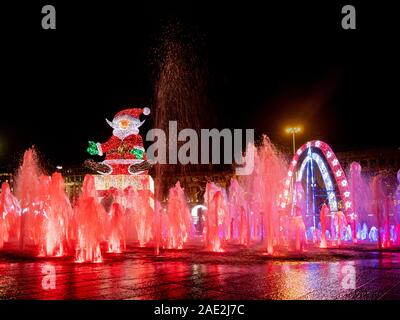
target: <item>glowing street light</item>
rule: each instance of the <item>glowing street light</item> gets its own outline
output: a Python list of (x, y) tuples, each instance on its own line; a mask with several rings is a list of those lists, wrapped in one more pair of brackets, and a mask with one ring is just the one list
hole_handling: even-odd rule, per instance
[(302, 130), (300, 126), (295, 126), (297, 127), (290, 127), (286, 128), (286, 133), (288, 134), (292, 134), (293, 142), (293, 153), (294, 155), (296, 151), (295, 140), (295, 135), (301, 132)]

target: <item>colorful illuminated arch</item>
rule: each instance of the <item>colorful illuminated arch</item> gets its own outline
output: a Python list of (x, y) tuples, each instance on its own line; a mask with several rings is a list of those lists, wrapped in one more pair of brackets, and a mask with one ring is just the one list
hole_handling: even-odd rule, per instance
[(331, 212), (335, 212), (338, 211), (338, 205), (336, 197), (336, 194), (334, 190), (334, 186), (332, 180), (325, 163), (323, 159), (319, 154), (314, 152), (310, 152), (304, 159), (297, 174), (296, 182), (301, 182), (306, 165), (311, 161), (314, 161), (317, 165), (322, 177), (328, 197), (328, 202)]
[[(327, 191), (330, 210), (334, 212), (338, 210), (336, 196), (332, 179), (327, 169), (326, 164), (328, 164), (338, 187), (343, 206), (342, 210), (347, 217), (354, 217), (349, 184), (345, 173), (339, 161), (329, 145), (324, 142), (318, 140), (314, 140), (306, 143), (299, 148), (291, 161), (285, 183), (285, 188), (281, 204), (282, 210), (288, 206), (290, 199), (290, 191), (292, 179), (294, 178), (300, 157), (307, 152), (307, 156), (306, 156), (297, 172), (297, 176), (296, 181), (301, 181), (305, 166), (310, 161), (315, 161), (317, 164), (320, 171)], [(322, 154), (325, 159), (325, 162), (323, 159), (318, 153), (312, 152), (312, 148), (318, 149)]]

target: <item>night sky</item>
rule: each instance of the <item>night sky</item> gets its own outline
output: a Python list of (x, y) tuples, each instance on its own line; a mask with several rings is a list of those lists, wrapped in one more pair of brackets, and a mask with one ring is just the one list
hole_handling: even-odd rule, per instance
[[(162, 2), (110, 1), (106, 4), (94, 2), (49, 1), (26, 4), (2, 5), (3, 14), (1, 19), (2, 43), (0, 142), (0, 166), (12, 168), (16, 167), (24, 150), (35, 144), (43, 159), (54, 165), (80, 164), (88, 156), (85, 151), (88, 140), (103, 141), (109, 138), (111, 130), (106, 123), (120, 109), (131, 106), (154, 108), (154, 86), (157, 75), (157, 50), (166, 29), (176, 29), (191, 42), (204, 68), (203, 82), (207, 84), (207, 99), (209, 105), (203, 113), (214, 118), (217, 128), (255, 128), (257, 134), (266, 133), (278, 146), (290, 150), (292, 140), (284, 132), (285, 125), (298, 123), (304, 125), (304, 133), (299, 136), (299, 143), (315, 138), (328, 142), (337, 151), (361, 148), (399, 145), (399, 118), (397, 114), (399, 85), (399, 20), (394, 9), (384, 2), (370, 4), (355, 2), (323, 1), (279, 1), (280, 5), (247, 1), (235, 4), (231, 1), (197, 2)], [(41, 30), (41, 7), (45, 4), (54, 4), (57, 11), (57, 30)], [(357, 30), (342, 30), (341, 25), (341, 7), (346, 4), (354, 4), (357, 11)], [(144, 132), (153, 125), (151, 115), (144, 128)]]

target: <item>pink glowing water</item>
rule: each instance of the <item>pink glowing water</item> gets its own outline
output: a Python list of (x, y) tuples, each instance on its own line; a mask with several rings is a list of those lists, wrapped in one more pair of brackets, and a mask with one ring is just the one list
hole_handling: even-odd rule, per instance
[(59, 256), (76, 254), (76, 260), (80, 262), (87, 261), (101, 262), (100, 244), (103, 229), (101, 215), (105, 215), (104, 210), (97, 198), (92, 176), (86, 176), (81, 196), (73, 209), (66, 193), (63, 179), (60, 173), (55, 173), (51, 176), (45, 175), (39, 167), (35, 151), (31, 149), (25, 152), (22, 164), (17, 174), (14, 192), (15, 197), (6, 183), (2, 185), (1, 202), (2, 217), (1, 222), (2, 243), (6, 241), (19, 243), (19, 249), (31, 254), (42, 256)]
[[(399, 220), (400, 218), (400, 211), (396, 207), (396, 199), (400, 198), (395, 191), (391, 195), (390, 186), (387, 182), (388, 175), (379, 174), (371, 178), (368, 178), (362, 174), (362, 169), (359, 163), (353, 162), (350, 167), (349, 182), (351, 189), (354, 212), (354, 216), (350, 217), (349, 224), (351, 224), (353, 241), (355, 243), (360, 240), (365, 240), (376, 241), (379, 248), (386, 248), (392, 246), (393, 243), (400, 244), (399, 238), (400, 230)], [(396, 189), (400, 191), (400, 184)], [(400, 183), (400, 178), (398, 173), (398, 179)]]
[(185, 196), (184, 192), (180, 185), (179, 180), (174, 187), (169, 190), (169, 194), (167, 208), (167, 215), (168, 219), (167, 226), (166, 247), (169, 248), (182, 249), (184, 244), (188, 239), (191, 227), (190, 213)]
[(295, 211), (296, 211), (296, 215), (292, 218), (292, 221), (294, 228), (295, 239), (294, 244), (294, 251), (300, 252), (304, 250), (305, 242), (306, 237), (305, 236), (306, 229), (301, 210), (300, 208), (296, 206)]
[(370, 215), (372, 210), (371, 203), (372, 196), (370, 187), (366, 178), (362, 174), (362, 168), (360, 164), (356, 162), (352, 162), (350, 166), (349, 178), (349, 182), (350, 188), (352, 195), (353, 207), (355, 215), (354, 219), (351, 220), (352, 226), (352, 230), (353, 242), (356, 242), (357, 238), (357, 230), (356, 226), (357, 222), (361, 225), (365, 223), (371, 226), (377, 224)]
[[(2, 245), (12, 233), (20, 244), (20, 248), (32, 250), (38, 255), (52, 256), (75, 255), (76, 262), (102, 262), (103, 252), (120, 253), (124, 251), (127, 241), (136, 242), (141, 246), (152, 244), (159, 248), (159, 243), (164, 248), (182, 249), (185, 243), (191, 235), (192, 223), (187, 201), (179, 182), (169, 190), (168, 202), (165, 209), (156, 201), (156, 211), (150, 206), (147, 195), (131, 187), (124, 190), (111, 189), (102, 200), (98, 197), (93, 176), (88, 174), (84, 180), (81, 194), (73, 208), (65, 192), (63, 179), (59, 172), (47, 177), (40, 169), (34, 150), (27, 150), (16, 180), (15, 199), (7, 184), (3, 186), (2, 200), (3, 212), (9, 212), (11, 207), (15, 209), (13, 214), (3, 214), (1, 225)], [(207, 251), (223, 252), (224, 242), (231, 241), (248, 246), (253, 242), (263, 241), (269, 254), (273, 253), (274, 246), (278, 244), (280, 232), (280, 219), (277, 200), (285, 170), (285, 161), (266, 137), (263, 145), (256, 149), (256, 171), (241, 181), (232, 179), (228, 197), (226, 190), (213, 183), (207, 183), (204, 201), (207, 208), (204, 215), (205, 221), (203, 240)], [(5, 216), (12, 227), (5, 227), (6, 223)]]
[(337, 240), (337, 245), (340, 246), (342, 241), (343, 235), (343, 231), (347, 229), (346, 228), (348, 224), (346, 217), (343, 212), (339, 210), (339, 211), (335, 213), (333, 223), (335, 227), (336, 234)]
[[(283, 182), (287, 172), (287, 165), (285, 160), (268, 138), (264, 136), (262, 145), (255, 150), (254, 169), (252, 174), (243, 178), (243, 188), (248, 196), (246, 200), (249, 206), (250, 211), (252, 215), (256, 215), (255, 222), (260, 221), (263, 241), (268, 254), (273, 254), (275, 246), (279, 243), (280, 235), (281, 214), (280, 213), (278, 200), (283, 188)], [(256, 148), (250, 145), (249, 148)]]
[(217, 252), (223, 252), (222, 243), (224, 236), (224, 222), (228, 214), (228, 205), (221, 188), (210, 182), (206, 186), (206, 190), (204, 196), (204, 202), (207, 208), (205, 223), (204, 234), (204, 240), (207, 250)]
[(395, 220), (395, 226), (396, 224), (395, 230), (395, 234), (396, 244), (399, 245), (400, 245), (400, 169), (397, 173), (397, 177), (398, 185), (395, 192), (395, 196), (394, 197), (396, 201), (396, 205), (394, 206)]
[[(319, 229), (315, 229), (312, 241), (306, 237), (307, 221), (305, 217), (305, 197), (302, 182), (295, 182), (293, 189), (293, 202), (285, 212), (278, 207), (286, 175), (287, 162), (268, 139), (264, 138), (263, 144), (259, 147), (249, 146), (255, 152), (255, 169), (251, 175), (232, 179), (227, 190), (212, 182), (207, 183), (204, 195), (204, 225), (202, 239), (194, 236), (192, 218), (184, 191), (179, 182), (169, 190), (168, 201), (165, 206), (155, 200), (155, 209), (151, 206), (147, 193), (129, 186), (124, 190), (110, 189), (104, 197), (100, 198), (95, 187), (94, 175), (85, 176), (81, 194), (73, 207), (66, 193), (63, 178), (59, 172), (47, 177), (41, 170), (34, 150), (27, 150), (17, 175), (14, 190), (5, 182), (2, 186), (0, 201), (0, 248), (13, 245), (28, 254), (43, 256), (75, 256), (75, 262), (101, 262), (105, 252), (117, 254), (124, 252), (128, 242), (142, 246), (155, 246), (156, 254), (161, 249), (183, 249), (189, 239), (202, 241), (207, 251), (224, 252), (230, 242), (245, 246), (261, 243), (268, 254), (272, 255), (279, 248), (300, 252), (304, 251), (307, 245), (316, 244), (323, 248), (339, 245), (344, 241), (359, 239), (361, 234), (378, 243), (379, 248), (386, 248), (399, 243), (400, 217), (400, 207), (392, 202), (384, 186), (384, 176), (375, 176), (370, 183), (361, 175), (361, 166), (352, 163), (349, 179), (353, 194), (354, 217), (347, 217), (340, 211), (331, 213), (328, 206), (321, 208)], [(393, 198), (400, 200), (400, 175), (399, 171), (399, 184)]]
[(372, 207), (375, 214), (377, 220), (378, 240), (378, 247), (386, 248), (391, 246), (390, 231), (390, 209), (389, 200), (385, 192), (383, 179), (385, 178), (381, 175), (378, 175), (373, 178), (371, 182), (372, 196), (373, 202)]
[(238, 237), (238, 235), (234, 234), (234, 230), (239, 229), (235, 226), (239, 222), (240, 213), (238, 209), (245, 203), (243, 197), (244, 193), (236, 179), (232, 178), (230, 182), (230, 185), (228, 194), (229, 208), (228, 223), (227, 227), (228, 227), (226, 240), (232, 240)]
[(329, 207), (324, 203), (322, 207), (321, 208), (320, 214), (321, 230), (321, 236), (320, 247), (323, 248), (327, 248), (327, 241), (326, 237), (327, 225), (327, 219), (329, 215)]
[[(245, 194), (243, 189), (235, 178), (232, 178), (230, 183), (228, 199), (229, 213), (228, 218), (226, 222), (227, 227), (227, 231), (226, 240), (238, 240), (239, 243), (243, 245), (248, 245), (250, 241), (250, 230), (249, 211), (245, 197)], [(257, 230), (254, 232), (257, 234)], [(261, 224), (256, 224), (259, 226)]]

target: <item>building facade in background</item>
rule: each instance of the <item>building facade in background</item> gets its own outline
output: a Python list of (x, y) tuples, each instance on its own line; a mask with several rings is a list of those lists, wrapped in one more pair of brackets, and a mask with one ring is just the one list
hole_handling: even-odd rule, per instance
[(342, 152), (337, 152), (336, 155), (339, 160), (346, 171), (349, 169), (351, 163), (355, 161), (361, 164), (362, 168), (362, 172), (368, 175), (372, 176), (380, 172), (385, 172), (391, 174), (391, 173), (395, 174), (400, 168), (400, 147), (398, 148), (376, 149), (362, 150)]

